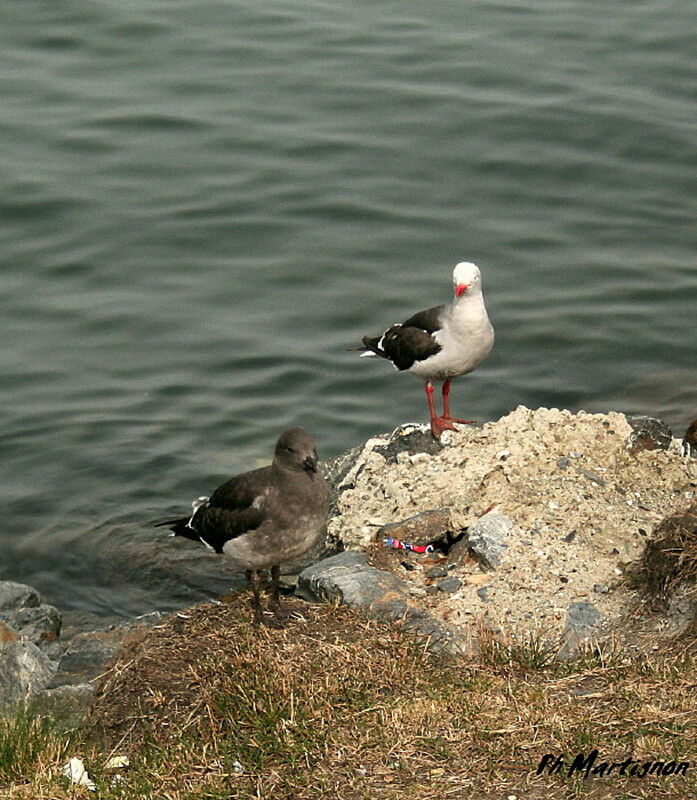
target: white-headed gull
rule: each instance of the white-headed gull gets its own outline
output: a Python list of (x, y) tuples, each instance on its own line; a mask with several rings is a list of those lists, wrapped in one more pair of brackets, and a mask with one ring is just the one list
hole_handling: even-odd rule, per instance
[[(378, 336), (363, 338), (361, 357), (378, 356), (390, 360), (397, 370), (410, 372), (424, 380), (430, 416), (431, 432), (437, 439), (444, 430), (454, 430), (453, 422), (467, 422), (452, 417), (449, 408), (449, 393), (452, 380), (473, 370), (483, 362), (491, 351), (494, 340), (494, 331), (487, 314), (482, 293), (480, 270), (474, 263), (462, 262), (457, 264), (453, 271), (454, 297), (452, 302), (418, 312), (402, 323), (394, 325)], [(436, 415), (433, 397), (433, 380), (442, 380), (443, 414)]]
[(263, 620), (260, 594), (261, 572), (271, 568), (271, 608), (274, 614), (274, 625), (281, 625), (282, 616), (279, 592), (280, 564), (297, 558), (312, 547), (323, 532), (328, 512), (329, 489), (325, 480), (317, 471), (317, 451), (312, 436), (302, 427), (291, 427), (283, 432), (277, 442), (272, 464), (231, 478), (216, 489), (209, 498), (200, 498), (192, 503), (193, 511), (191, 515), (158, 523), (157, 526), (168, 526), (176, 534), (204, 544), (225, 557), (237, 572), (245, 570), (252, 594), (253, 623), (258, 624)]

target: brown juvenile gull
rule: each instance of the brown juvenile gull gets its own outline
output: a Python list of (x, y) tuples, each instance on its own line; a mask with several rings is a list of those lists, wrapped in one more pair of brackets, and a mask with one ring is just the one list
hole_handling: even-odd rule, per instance
[(192, 503), (193, 513), (189, 516), (161, 522), (156, 526), (167, 526), (176, 534), (204, 544), (227, 559), (235, 571), (245, 571), (252, 593), (253, 624), (262, 622), (260, 588), (262, 573), (271, 568), (271, 609), (274, 615), (274, 625), (281, 626), (283, 614), (279, 594), (280, 564), (297, 558), (312, 547), (323, 532), (328, 512), (329, 490), (325, 480), (317, 471), (317, 451), (312, 436), (302, 427), (290, 427), (282, 433), (276, 444), (273, 462), (268, 466), (232, 477), (216, 489), (210, 497), (201, 497)]
[[(484, 361), (491, 351), (494, 340), (494, 331), (488, 317), (483, 298), (480, 271), (474, 263), (460, 262), (453, 271), (454, 297), (452, 302), (418, 312), (402, 323), (394, 325), (378, 336), (363, 338), (361, 357), (377, 356), (387, 359), (400, 371), (407, 371), (424, 379), (433, 437), (439, 438), (444, 430), (454, 430), (453, 422), (468, 422), (451, 417), (449, 406), (450, 385), (454, 378), (471, 372)], [(433, 398), (433, 380), (442, 380), (443, 414), (436, 415)]]

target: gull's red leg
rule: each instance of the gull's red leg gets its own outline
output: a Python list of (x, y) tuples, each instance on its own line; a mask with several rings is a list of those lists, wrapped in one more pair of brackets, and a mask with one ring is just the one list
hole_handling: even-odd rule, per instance
[(468, 420), (453, 418), (450, 413), (449, 404), (449, 394), (451, 382), (451, 379), (447, 379), (443, 382), (442, 389), (443, 411), (443, 418), (450, 421), (465, 424), (474, 422), (472, 420)]
[(448, 430), (455, 430), (451, 421), (436, 414), (433, 398), (433, 394), (434, 390), (431, 381), (425, 381), (425, 388), (430, 416), (430, 423), (432, 434), (435, 438), (439, 438), (443, 431)]

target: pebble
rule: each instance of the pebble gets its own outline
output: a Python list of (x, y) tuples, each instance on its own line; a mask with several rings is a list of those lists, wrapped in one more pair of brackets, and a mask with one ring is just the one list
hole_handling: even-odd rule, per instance
[(578, 467), (578, 472), (585, 476), (591, 481), (602, 487), (606, 486), (606, 481), (599, 475), (592, 471), (582, 467)]
[(462, 581), (452, 575), (451, 577), (444, 578), (438, 581), (436, 585), (437, 589), (441, 591), (441, 592), (450, 593), (457, 591), (462, 585)]
[(446, 567), (441, 565), (436, 565), (425, 571), (424, 576), (427, 578), (442, 578), (447, 577), (448, 571)]

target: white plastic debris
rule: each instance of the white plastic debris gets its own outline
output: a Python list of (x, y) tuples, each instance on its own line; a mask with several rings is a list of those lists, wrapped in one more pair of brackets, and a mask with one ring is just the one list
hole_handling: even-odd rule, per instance
[(113, 756), (106, 762), (105, 767), (107, 769), (119, 769), (127, 767), (131, 764), (128, 756)]
[(244, 774), (245, 770), (243, 765), (237, 760), (234, 760), (232, 766), (233, 771), (237, 774)]
[(78, 758), (74, 757), (62, 768), (63, 775), (69, 779), (71, 783), (85, 787), (90, 791), (96, 791), (96, 786), (89, 776), (82, 760)]

